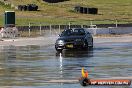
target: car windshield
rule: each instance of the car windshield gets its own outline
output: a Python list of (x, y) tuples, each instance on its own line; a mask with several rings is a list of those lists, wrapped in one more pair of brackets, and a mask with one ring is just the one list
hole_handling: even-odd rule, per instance
[(66, 29), (68, 30), (64, 30), (61, 35), (62, 36), (80, 36), (85, 35), (85, 33), (84, 29)]

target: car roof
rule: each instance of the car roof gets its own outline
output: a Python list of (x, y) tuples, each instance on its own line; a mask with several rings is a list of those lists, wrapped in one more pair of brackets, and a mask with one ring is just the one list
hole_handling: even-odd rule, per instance
[(85, 29), (84, 28), (73, 28), (69, 29), (64, 29), (66, 30), (70, 30), (81, 29), (82, 30), (83, 29), (85, 32)]
[(83, 29), (85, 32), (90, 34), (90, 32), (89, 32), (84, 28), (72, 28), (70, 29), (64, 29), (67, 30), (72, 30), (79, 29)]

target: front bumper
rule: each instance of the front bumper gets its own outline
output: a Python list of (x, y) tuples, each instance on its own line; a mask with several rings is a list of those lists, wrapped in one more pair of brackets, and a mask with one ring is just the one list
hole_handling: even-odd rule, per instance
[(83, 48), (87, 47), (85, 43), (83, 42), (68, 42), (63, 45), (59, 44), (55, 44), (55, 48), (58, 49), (74, 49)]

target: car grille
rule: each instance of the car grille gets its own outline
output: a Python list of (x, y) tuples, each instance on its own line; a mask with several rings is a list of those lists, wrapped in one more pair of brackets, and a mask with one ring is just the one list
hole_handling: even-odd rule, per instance
[(67, 39), (69, 40), (65, 40), (65, 42), (74, 42), (76, 40), (72, 39)]

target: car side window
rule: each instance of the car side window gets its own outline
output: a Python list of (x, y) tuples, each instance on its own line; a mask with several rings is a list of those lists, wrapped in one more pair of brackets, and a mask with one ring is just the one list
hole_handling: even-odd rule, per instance
[(67, 36), (71, 35), (72, 31), (70, 30), (64, 30), (61, 35), (62, 36)]
[(80, 35), (84, 35), (85, 33), (85, 31), (83, 30), (79, 30)]

